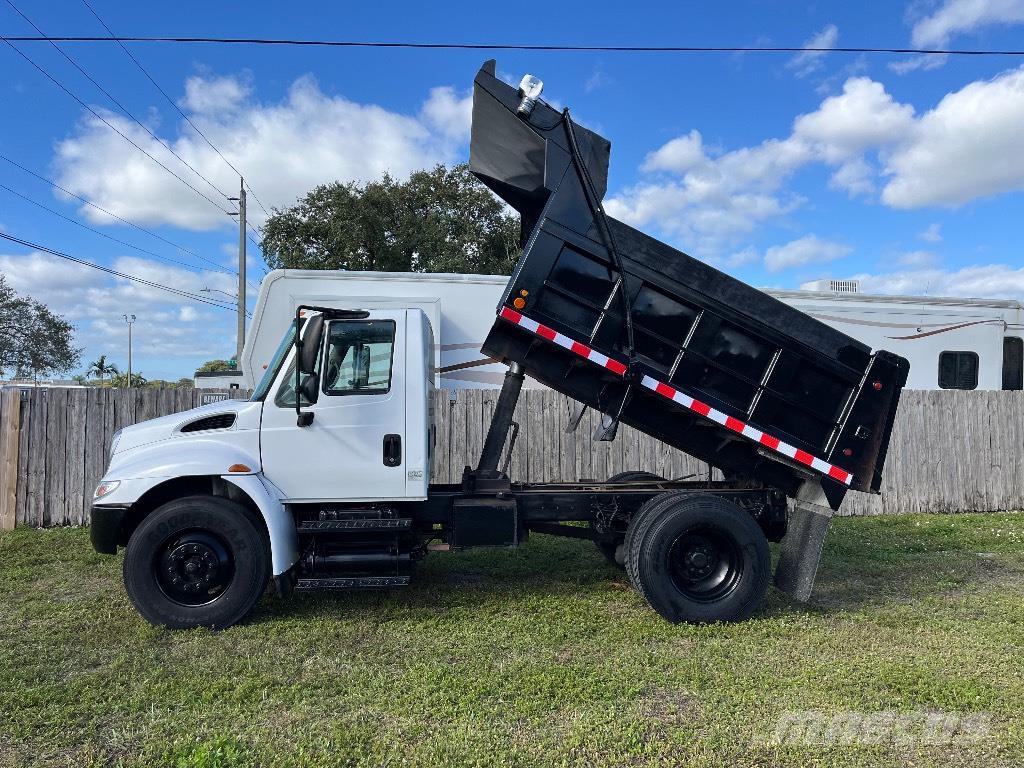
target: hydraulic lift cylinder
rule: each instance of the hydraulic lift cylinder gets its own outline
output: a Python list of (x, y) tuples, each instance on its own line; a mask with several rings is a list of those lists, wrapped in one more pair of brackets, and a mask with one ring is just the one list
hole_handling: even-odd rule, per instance
[(477, 472), (497, 472), (502, 453), (512, 422), (514, 413), (522, 388), (525, 372), (521, 365), (513, 362), (506, 373), (477, 467)]

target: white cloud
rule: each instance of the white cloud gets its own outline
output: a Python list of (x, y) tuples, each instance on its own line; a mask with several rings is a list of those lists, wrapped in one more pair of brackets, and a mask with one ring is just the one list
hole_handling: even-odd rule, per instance
[(472, 95), (470, 91), (460, 95), (449, 85), (431, 89), (429, 96), (422, 109), (421, 113), (427, 124), (441, 132), (443, 136), (462, 142), (468, 141), (470, 132), (472, 112)]
[(926, 242), (931, 242), (933, 243), (942, 241), (941, 227), (941, 223), (933, 222), (924, 230), (918, 234), (918, 238)]
[[(977, 31), (985, 27), (1002, 24), (1009, 25), (1024, 23), (1024, 0), (944, 0), (938, 8), (930, 14), (917, 19), (912, 28), (911, 43), (914, 48), (945, 49), (950, 47), (950, 41), (954, 36)], [(920, 69), (934, 69), (943, 65), (948, 57), (944, 55), (919, 55), (912, 58), (892, 63), (888, 68), (900, 74)]]
[(976, 81), (944, 97), (939, 104), (919, 116), (912, 105), (897, 102), (882, 84), (865, 77), (847, 78), (841, 93), (825, 98), (816, 110), (796, 117), (788, 137), (768, 139), (757, 145), (723, 152), (708, 147), (697, 129), (670, 140), (647, 155), (640, 169), (646, 176), (607, 201), (609, 213), (637, 227), (654, 225), (665, 236), (678, 238), (706, 258), (720, 258), (760, 225), (790, 213), (804, 203), (803, 197), (786, 191), (785, 185), (798, 170), (818, 162), (834, 169), (828, 186), (855, 196), (878, 197), (883, 204), (893, 208), (951, 206), (1009, 191), (1024, 189), (1024, 153), (1019, 151), (1020, 126), (1024, 124), (1024, 70), (1024, 66), (986, 81)]
[(208, 78), (194, 76), (187, 79), (185, 85), (185, 95), (178, 103), (182, 109), (196, 113), (211, 114), (233, 111), (241, 105), (251, 92), (251, 85), (236, 77), (224, 76)]
[(641, 166), (642, 172), (670, 177), (644, 181), (608, 200), (609, 213), (639, 227), (653, 223), (666, 234), (679, 237), (708, 257), (716, 256), (764, 222), (787, 214), (803, 203), (803, 198), (780, 190), (785, 182), (799, 169), (814, 161), (840, 166), (832, 184), (853, 194), (863, 194), (873, 189), (871, 166), (859, 157), (869, 148), (877, 148), (900, 140), (913, 125), (913, 107), (896, 103), (881, 85), (863, 77), (848, 78), (842, 93), (823, 100), (817, 111), (796, 117), (790, 137), (766, 140), (758, 145), (718, 154), (709, 151), (697, 129), (674, 139), (648, 155)]
[[(417, 169), (457, 159), (468, 135), (470, 98), (449, 88), (433, 88), (418, 114), (406, 115), (323, 92), (310, 75), (295, 80), (282, 102), (267, 105), (253, 100), (250, 87), (238, 77), (189, 78), (183, 103), (192, 120), (235, 165), (245, 171), (249, 183), (268, 207), (288, 205), (317, 184), (338, 180), (368, 181), (388, 172), (400, 178)], [(165, 172), (91, 115), (83, 118), (72, 137), (59, 143), (54, 161), (61, 185), (126, 218), (145, 224), (166, 224), (200, 231), (231, 226), (231, 219)], [(179, 134), (162, 137), (179, 155), (227, 194), (233, 194), (239, 183), (232, 170), (186, 125)], [(226, 208), (227, 202), (188, 170), (163, 147), (126, 119), (109, 113), (103, 116), (148, 152)], [(102, 223), (95, 210), (84, 206), (79, 212), (87, 219)], [(257, 205), (250, 205), (250, 216), (258, 226), (263, 216)]]
[(942, 48), (947, 46), (953, 35), (975, 31), (983, 27), (998, 24), (1017, 24), (1024, 23), (1024, 0), (946, 0), (935, 12), (919, 20), (914, 24), (911, 37), (913, 45), (920, 48)]
[(1015, 268), (1001, 264), (974, 265), (951, 271), (938, 269), (913, 269), (876, 274), (857, 274), (852, 278), (859, 280), (862, 292), (889, 294), (1020, 299), (1024, 294), (1024, 268)]
[[(185, 360), (228, 356), (235, 344), (235, 321), (233, 313), (195, 302), (154, 287), (149, 287), (43, 253), (36, 252), (26, 255), (0, 255), (0, 270), (13, 288), (42, 302), (75, 326), (75, 344), (84, 347), (82, 367), (102, 353), (123, 367), (127, 356), (127, 335), (123, 314), (134, 314), (138, 317), (133, 329), (135, 370), (148, 378), (177, 378)], [(158, 284), (195, 293), (205, 286), (228, 291), (232, 290), (232, 277), (221, 273), (196, 273), (134, 257), (120, 257), (111, 264), (113, 268)]]
[(887, 160), (884, 172), (891, 177), (882, 192), (882, 202), (897, 208), (913, 208), (932, 205), (958, 206), (973, 199), (1024, 188), (1024, 154), (1020, 150), (1021, 127), (1024, 123), (1024, 67), (1001, 74), (992, 80), (972, 82), (960, 90), (945, 96), (935, 108), (921, 116), (906, 142), (894, 150)]
[[(827, 53), (821, 50), (804, 50), (791, 59), (787, 64), (788, 68), (793, 69), (798, 77), (805, 77), (820, 68), (822, 59)], [(835, 24), (828, 24), (826, 27), (806, 41), (804, 45), (804, 49), (829, 49), (834, 48), (838, 40), (839, 34), (838, 29)]]
[(821, 239), (812, 233), (803, 237), (780, 246), (772, 246), (766, 250), (764, 259), (765, 267), (772, 272), (777, 272), (786, 269), (814, 263), (821, 263), (833, 261), (841, 258), (852, 252), (852, 248), (843, 244)]
[(862, 157), (856, 157), (842, 164), (829, 179), (829, 187), (845, 191), (852, 197), (863, 195), (869, 195), (874, 192), (876, 188), (873, 179), (875, 172), (871, 165)]
[(935, 253), (925, 250), (916, 250), (899, 254), (894, 260), (896, 264), (903, 267), (916, 268), (922, 268), (933, 267), (938, 263), (939, 259)]

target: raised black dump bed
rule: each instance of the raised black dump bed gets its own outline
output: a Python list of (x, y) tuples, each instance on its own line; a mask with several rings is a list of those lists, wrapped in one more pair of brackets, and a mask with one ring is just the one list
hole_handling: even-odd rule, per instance
[(486, 354), (521, 366), (534, 379), (606, 415), (604, 438), (611, 437), (619, 420), (720, 468), (729, 479), (759, 482), (798, 497), (805, 481), (819, 482), (829, 505), (836, 510), (848, 489), (877, 493), (895, 411), (910, 367), (905, 358), (869, 347), (717, 270), (604, 214), (600, 201), (606, 190), (610, 142), (533, 97), (528, 81), (517, 90), (496, 77), (493, 61), (478, 71), (474, 86), (471, 170), (522, 215), (523, 251), (483, 348)]

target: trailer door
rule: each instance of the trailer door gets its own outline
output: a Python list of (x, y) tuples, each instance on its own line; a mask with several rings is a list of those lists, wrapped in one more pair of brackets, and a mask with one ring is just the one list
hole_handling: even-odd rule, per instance
[(375, 310), (367, 319), (341, 319), (328, 321), (324, 334), (325, 341), (319, 360), (320, 387), (317, 403), (303, 407), (315, 416), (308, 427), (296, 426), (294, 368), (282, 372), (275, 396), (265, 402), (261, 432), (261, 453), (264, 473), (291, 501), (400, 499), (406, 496), (405, 460), (406, 380), (405, 360), (406, 320), (405, 311)]

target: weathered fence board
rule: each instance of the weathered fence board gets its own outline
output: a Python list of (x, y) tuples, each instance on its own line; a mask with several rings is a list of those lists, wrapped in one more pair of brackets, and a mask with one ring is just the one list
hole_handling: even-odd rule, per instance
[(20, 396), (16, 391), (2, 392), (0, 399), (0, 530), (13, 530), (16, 524), (17, 502), (17, 483), (19, 467), (20, 419)]
[[(894, 426), (881, 495), (849, 494), (840, 513), (849, 515), (869, 515), (885, 513), (990, 511), (1024, 508), (1024, 392), (909, 391), (904, 393)], [(86, 524), (94, 488), (106, 467), (111, 439), (118, 428), (142, 420), (185, 410), (200, 403), (200, 392), (192, 390), (39, 389), (29, 391), (5, 390), (0, 398), (0, 528), (13, 522), (36, 526)], [(525, 389), (514, 416), (521, 429), (511, 455), (509, 474), (524, 481), (569, 481), (606, 478), (621, 471), (643, 469), (667, 477), (707, 476), (708, 465), (623, 425), (613, 443), (592, 441), (600, 416), (588, 410), (576, 432), (565, 432), (570, 416), (566, 398), (549, 391)], [(476, 463), (498, 395), (494, 390), (465, 390), (454, 393), (438, 391), (434, 402), (436, 431), (433, 482), (458, 483), (464, 467)]]

